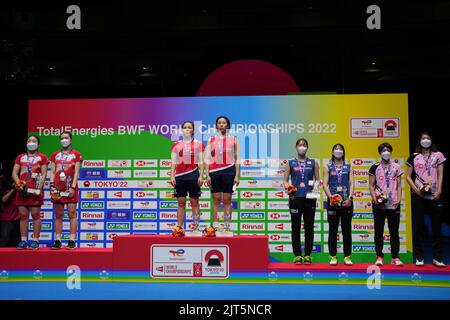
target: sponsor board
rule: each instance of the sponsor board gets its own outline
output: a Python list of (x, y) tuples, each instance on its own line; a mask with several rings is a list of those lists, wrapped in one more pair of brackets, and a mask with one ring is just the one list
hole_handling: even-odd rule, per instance
[[(53, 222), (51, 221), (41, 221), (41, 230), (44, 231), (48, 231), (53, 229)], [(27, 229), (32, 230), (33, 230), (33, 222), (31, 221), (30, 220), (28, 224), (29, 228)]]
[(240, 173), (241, 178), (253, 178), (251, 177), (257, 178), (261, 178), (266, 176), (266, 173), (264, 169), (242, 169)]
[(158, 160), (154, 159), (138, 159), (133, 161), (133, 167), (138, 168), (150, 168), (157, 167), (158, 165)]
[(157, 223), (155, 222), (150, 222), (143, 221), (139, 222), (133, 222), (133, 231), (138, 230), (143, 231), (141, 230), (145, 230), (152, 231), (157, 230)]
[(169, 168), (171, 167), (171, 160), (169, 159), (161, 159), (160, 162), (160, 167)]
[(105, 160), (83, 160), (82, 167), (85, 168), (105, 168)]
[[(52, 240), (52, 232), (41, 232), (39, 237), (39, 241), (41, 242), (44, 241), (48, 241)], [(32, 232), (28, 232), (28, 240), (32, 240), (33, 238), (33, 234)]]
[(134, 211), (133, 214), (133, 220), (156, 220), (158, 217), (158, 213), (155, 211)]
[(133, 199), (157, 199), (157, 191), (146, 191), (136, 190), (138, 191), (133, 191)]
[(285, 220), (289, 220), (289, 222), (291, 218), (291, 214), (289, 212), (285, 211), (279, 211), (275, 212), (269, 212), (267, 213), (268, 219), (269, 221), (274, 220), (274, 221)]
[(53, 212), (51, 211), (41, 211), (40, 214), (40, 219), (43, 220), (51, 220), (53, 217)]
[(399, 124), (399, 118), (352, 118), (350, 122), (350, 129), (352, 138), (396, 138), (400, 137)]
[(131, 233), (127, 232), (107, 232), (105, 236), (106, 240), (109, 241), (113, 241), (113, 239), (117, 236), (125, 235), (129, 235)]
[(130, 222), (107, 222), (106, 225), (106, 230), (111, 231), (123, 231), (130, 230)]
[(266, 231), (266, 224), (263, 222), (255, 223), (257, 222), (244, 222), (240, 223), (240, 231)]
[(144, 200), (140, 201), (133, 201), (133, 209), (157, 209), (157, 201), (147, 201)]
[(241, 159), (241, 166), (244, 167), (264, 167), (265, 165), (265, 159)]
[(82, 201), (81, 204), (81, 209), (104, 209), (105, 204), (104, 201)]
[(225, 245), (181, 245), (177, 246), (158, 244), (153, 244), (150, 249), (150, 276), (153, 278), (204, 278), (208, 279), (223, 278), (228, 278), (229, 274), (229, 248)]
[(107, 204), (107, 209), (130, 209), (131, 207), (131, 202), (129, 201), (108, 201)]
[[(290, 244), (269, 244), (269, 251), (272, 253), (291, 253), (293, 252), (292, 245)], [(312, 252), (314, 253), (318, 253), (322, 252), (322, 246), (314, 243)], [(302, 247), (303, 249), (303, 244)]]
[(105, 197), (105, 191), (98, 190), (94, 191), (88, 190), (90, 191), (81, 191), (81, 198), (84, 199), (104, 199)]
[[(131, 160), (108, 160), (108, 167), (111, 168), (127, 168), (131, 167)], [(83, 165), (84, 167), (84, 162)]]
[(277, 178), (282, 179), (284, 177), (285, 169), (286, 168), (270, 168), (268, 169), (267, 170), (267, 177), (270, 178)]
[(246, 191), (241, 191), (239, 192), (241, 200), (242, 199), (264, 199), (266, 198), (265, 191), (255, 190), (244, 190)]
[[(200, 211), (200, 219), (202, 220), (209, 221), (211, 218), (211, 212), (207, 211)], [(193, 219), (193, 215), (192, 211), (187, 211), (186, 214), (186, 218), (187, 220), (191, 220)]]
[(104, 240), (104, 232), (80, 232), (80, 240), (91, 241), (100, 241)]
[(105, 227), (104, 222), (95, 221), (91, 221), (87, 222), (82, 221), (81, 223), (80, 221), (80, 230), (104, 230)]
[(265, 218), (265, 212), (240, 212), (239, 217), (240, 215), (240, 220), (264, 220)]
[(268, 191), (268, 199), (287, 199), (290, 197), (287, 194), (284, 190), (280, 190), (278, 191)]
[(240, 204), (240, 209), (247, 210), (255, 210), (253, 209), (264, 210), (265, 208), (265, 202), (261, 201), (241, 201)]
[(132, 214), (128, 211), (114, 210), (110, 210), (108, 211), (107, 212), (107, 219), (110, 220), (129, 220), (131, 215)]
[(104, 248), (104, 243), (102, 242), (80, 242), (79, 247), (82, 248)]
[(108, 178), (121, 178), (119, 179), (127, 178), (131, 178), (131, 170), (108, 170), (107, 175)]
[(350, 161), (350, 165), (354, 167), (369, 167), (376, 163), (376, 159), (374, 158), (351, 158)]
[(157, 176), (157, 170), (134, 170), (133, 173), (133, 177), (136, 178), (156, 178)]
[(107, 198), (112, 199), (127, 199), (131, 198), (131, 191), (115, 190), (108, 190), (107, 193)]
[(289, 208), (289, 203), (286, 201), (269, 201), (268, 204), (268, 209), (271, 210), (288, 210)]
[(104, 169), (90, 169), (82, 168), (79, 175), (80, 179), (105, 179), (106, 177), (106, 173)]

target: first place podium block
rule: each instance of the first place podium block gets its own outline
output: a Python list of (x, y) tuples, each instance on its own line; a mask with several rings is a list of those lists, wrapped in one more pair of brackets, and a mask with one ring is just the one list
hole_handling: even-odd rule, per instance
[(268, 236), (244, 235), (229, 237), (174, 237), (170, 235), (125, 235), (114, 238), (113, 263), (115, 270), (124, 271), (147, 271), (154, 278), (227, 278), (231, 272), (254, 271), (266, 271), (269, 265)]

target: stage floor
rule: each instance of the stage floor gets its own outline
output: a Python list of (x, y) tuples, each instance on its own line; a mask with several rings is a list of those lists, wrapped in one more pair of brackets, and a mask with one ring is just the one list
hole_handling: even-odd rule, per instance
[(68, 290), (64, 282), (20, 282), (10, 283), (0, 282), (0, 299), (5, 300), (105, 300), (220, 300), (450, 300), (450, 288), (423, 287), (419, 286), (383, 286), (379, 289), (369, 290), (365, 285), (337, 285), (281, 284), (274, 283), (266, 284), (228, 284), (184, 283), (132, 283), (110, 282), (82, 282), (80, 290)]

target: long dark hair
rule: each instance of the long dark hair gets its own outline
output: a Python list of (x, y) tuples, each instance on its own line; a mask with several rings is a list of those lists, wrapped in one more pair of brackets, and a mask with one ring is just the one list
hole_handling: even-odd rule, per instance
[(345, 161), (345, 150), (344, 146), (340, 143), (337, 143), (332, 147), (331, 152), (332, 156), (331, 157), (331, 162), (333, 163), (335, 159), (335, 157), (333, 153), (334, 149), (339, 146), (340, 147), (341, 147), (343, 151), (343, 154), (342, 159), (344, 163)]
[(419, 136), (417, 142), (415, 150), (416, 153), (422, 153), (424, 149), (421, 145), (420, 143), (422, 139), (423, 136), (426, 135), (430, 137), (432, 143), (430, 147), (430, 150), (433, 152), (437, 152), (438, 150), (438, 149), (434, 143), (434, 140), (431, 135), (427, 132), (421, 132)]

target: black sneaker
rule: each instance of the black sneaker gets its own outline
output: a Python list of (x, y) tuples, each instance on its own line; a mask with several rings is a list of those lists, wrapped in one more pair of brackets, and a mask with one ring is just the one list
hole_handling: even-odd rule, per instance
[(51, 247), (52, 250), (56, 250), (61, 249), (62, 245), (61, 241), (59, 240), (55, 240)]
[(69, 240), (66, 248), (71, 250), (76, 248), (76, 244), (75, 241), (71, 240)]

